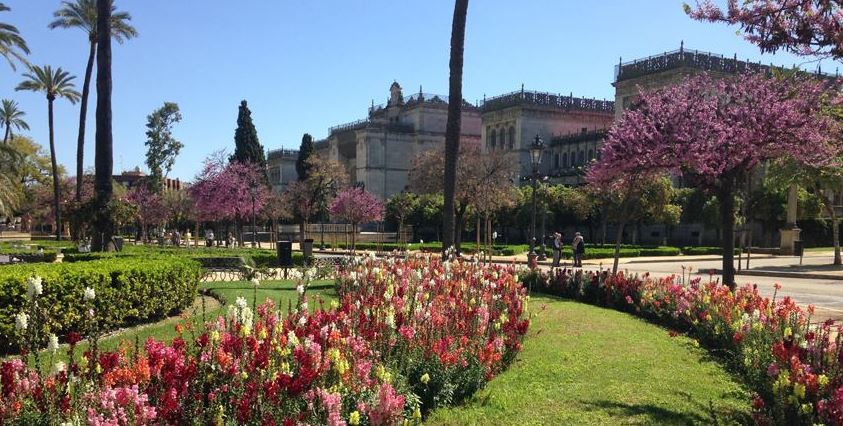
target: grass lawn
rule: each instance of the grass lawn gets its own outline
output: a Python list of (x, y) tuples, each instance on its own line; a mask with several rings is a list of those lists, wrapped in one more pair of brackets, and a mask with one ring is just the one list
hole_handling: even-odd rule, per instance
[(712, 424), (710, 403), (720, 424), (744, 422), (749, 411), (749, 393), (722, 366), (709, 358), (705, 350), (696, 347), (691, 339), (682, 336), (671, 338), (666, 330), (623, 313), (550, 297), (533, 297), (529, 305), (535, 312), (546, 306), (533, 320), (521, 354), (508, 370), (497, 377), (464, 406), (434, 411), (428, 420), (429, 424), (457, 425), (516, 424), (523, 425), (562, 424)]

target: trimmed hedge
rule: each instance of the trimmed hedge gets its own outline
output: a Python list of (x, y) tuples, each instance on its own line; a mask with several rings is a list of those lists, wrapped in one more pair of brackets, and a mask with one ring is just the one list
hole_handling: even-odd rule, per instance
[[(700, 247), (686, 246), (681, 249), (683, 254), (688, 255), (722, 255), (723, 251), (721, 247)], [(735, 256), (740, 253), (740, 249), (735, 247), (734, 252)]]
[(142, 258), (112, 256), (108, 258), (86, 262), (25, 265), (13, 265), (0, 268), (0, 354), (16, 351), (14, 317), (26, 307), (27, 279), (35, 274), (43, 279), (43, 293), (39, 298), (39, 305), (45, 310), (49, 322), (44, 325), (43, 334), (54, 333), (61, 336), (68, 332), (82, 330), (85, 305), (82, 300), (85, 287), (92, 287), (96, 293), (94, 304), (98, 312), (97, 319), (101, 331), (106, 331), (128, 325), (157, 319), (190, 306), (197, 294), (201, 272), (198, 262), (182, 257), (156, 257), (153, 262)]
[[(183, 258), (222, 258), (241, 257), (247, 260), (251, 259), (256, 267), (278, 267), (278, 262), (276, 250), (252, 248), (181, 248), (146, 246), (126, 246), (122, 252), (100, 253), (80, 253), (71, 251), (66, 253), (63, 261), (69, 263), (85, 261), (92, 261), (101, 259), (124, 258), (172, 258), (176, 257)], [(302, 252), (292, 252), (293, 265), (304, 265), (304, 258)]]

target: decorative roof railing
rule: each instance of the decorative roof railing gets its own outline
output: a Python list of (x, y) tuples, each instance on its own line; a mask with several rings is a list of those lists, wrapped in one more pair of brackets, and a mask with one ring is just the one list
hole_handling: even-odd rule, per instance
[(267, 151), (267, 159), (280, 158), (286, 158), (297, 157), (299, 152), (298, 150), (280, 148), (282, 149), (275, 149)]
[[(763, 72), (768, 73), (773, 69), (785, 69), (785, 68), (753, 62), (738, 60), (736, 55), (730, 58), (714, 53), (685, 49), (683, 44), (680, 49), (649, 57), (619, 64), (615, 66), (615, 82), (636, 78), (660, 72), (687, 67), (697, 69), (724, 73)], [(823, 73), (819, 67), (815, 74), (825, 77), (836, 77), (837, 74)]]
[(352, 122), (331, 127), (329, 129), (329, 136), (339, 132), (364, 129), (385, 129), (389, 131), (406, 133), (414, 131), (414, 127), (412, 124), (389, 122), (378, 120), (363, 119)]
[(556, 135), (552, 136), (550, 144), (552, 146), (563, 144), (567, 144), (584, 142), (604, 139), (606, 137), (608, 130), (606, 129), (598, 129), (590, 131), (566, 134), (567, 135)]
[[(404, 97), (402, 99), (402, 103), (405, 107), (423, 103), (430, 104), (447, 105), (449, 101), (449, 97), (444, 95), (440, 95), (429, 93), (418, 92)], [(385, 109), (389, 105), (388, 102), (383, 104), (373, 105), (369, 108), (369, 114), (370, 116)], [(467, 108), (474, 108), (476, 106), (464, 100), (462, 105)]]
[(546, 106), (559, 109), (614, 113), (614, 101), (573, 97), (573, 95), (565, 95), (533, 91), (526, 91), (522, 90), (509, 93), (484, 100), (480, 105), (481, 108), (484, 112), (498, 110), (514, 106), (528, 104), (533, 105)]

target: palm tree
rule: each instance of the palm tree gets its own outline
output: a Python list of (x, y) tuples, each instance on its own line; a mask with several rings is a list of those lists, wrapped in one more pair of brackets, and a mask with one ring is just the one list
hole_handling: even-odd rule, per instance
[[(13, 70), (16, 70), (15, 61), (18, 61), (27, 64), (24, 55), (30, 53), (25, 41), (20, 35), (18, 29), (14, 26), (10, 24), (0, 22), (0, 53), (7, 61)], [(0, 2), (0, 12), (7, 11), (11, 9)]]
[(22, 155), (10, 145), (0, 145), (0, 215), (12, 215), (12, 209), (16, 207), (18, 203), (20, 195), (20, 181), (17, 167), (22, 160)]
[[(50, 29), (62, 28), (78, 28), (86, 33), (89, 43), (89, 51), (81, 98), (77, 150), (76, 177), (76, 200), (80, 202), (83, 171), (84, 148), (87, 108), (94, 62), (96, 54), (97, 38), (97, 7), (96, 0), (78, 0), (74, 1), (62, 1), (63, 6), (54, 13), (55, 20), (48, 25)], [(121, 43), (138, 35), (136, 29), (129, 24), (131, 17), (128, 12), (116, 12), (116, 7), (112, 5), (111, 24), (111, 37), (119, 43)]]
[(468, 0), (456, 0), (452, 24), (451, 44), (450, 53), (449, 98), (445, 139), (444, 201), (443, 230), (442, 249), (446, 252), (455, 242), (455, 208), (456, 174), (461, 128), (463, 61), (466, 20)]
[(4, 144), (7, 144), (12, 136), (11, 128), (14, 126), (17, 130), (29, 130), (29, 125), (22, 118), (26, 113), (20, 110), (16, 101), (7, 99), (3, 99), (0, 109), (0, 126), (5, 126)]
[(61, 240), (61, 231), (62, 225), (60, 207), (60, 194), (58, 170), (55, 151), (54, 134), (53, 103), (56, 98), (64, 98), (74, 104), (79, 100), (80, 94), (76, 91), (73, 81), (76, 78), (60, 68), (53, 69), (49, 64), (42, 67), (34, 66), (30, 67), (30, 72), (24, 74), (25, 80), (17, 86), (15, 90), (24, 90), (36, 92), (43, 92), (46, 96), (48, 103), (48, 113), (49, 139), (53, 179), (54, 205), (56, 221), (56, 234), (57, 240)]
[(95, 204), (94, 237), (92, 247), (95, 251), (106, 251), (114, 248), (108, 243), (112, 240), (114, 219), (109, 209), (113, 194), (112, 177), (113, 164), (112, 99), (111, 20), (111, 13), (113, 9), (112, 0), (97, 0), (97, 79), (96, 83), (97, 91), (95, 148)]

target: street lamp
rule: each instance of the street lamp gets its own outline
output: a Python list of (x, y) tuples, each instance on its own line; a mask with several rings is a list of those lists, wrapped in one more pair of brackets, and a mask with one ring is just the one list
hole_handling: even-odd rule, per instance
[(540, 136), (537, 134), (529, 149), (532, 168), (532, 209), (530, 231), (530, 237), (528, 259), (528, 265), (533, 265), (536, 258), (535, 248), (536, 238), (536, 220), (537, 200), (536, 196), (538, 179), (538, 169), (541, 162), (544, 149), (544, 143)]

